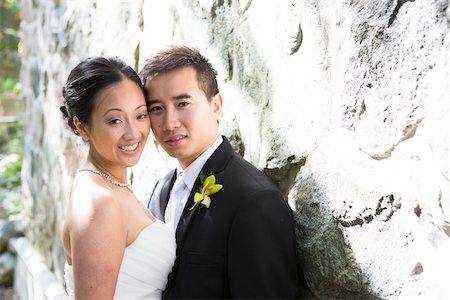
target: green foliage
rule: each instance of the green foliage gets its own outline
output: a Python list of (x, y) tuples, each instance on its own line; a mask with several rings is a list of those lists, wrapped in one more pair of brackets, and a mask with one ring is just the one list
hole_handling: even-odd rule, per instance
[(17, 79), (18, 77), (20, 66), (20, 59), (18, 51), (20, 44), (19, 30), (20, 26), (20, 0), (0, 0), (0, 57), (3, 57), (0, 61), (0, 82), (8, 78)]
[(23, 109), (23, 104), (19, 96), (21, 91), (21, 87), (18, 81), (19, 80), (20, 64), (20, 56), (19, 52), (21, 45), (19, 33), (20, 23), (20, 0), (0, 0), (0, 86), (0, 114), (13, 115), (17, 115), (17, 112)]
[(21, 121), (10, 122), (0, 123), (0, 157), (6, 155), (13, 154), (15, 153), (22, 157), (23, 133), (23, 125)]
[(0, 202), (8, 201), (9, 205), (8, 214), (10, 218), (14, 218), (22, 209), (23, 206), (20, 193), (21, 181), (22, 156), (23, 134), (23, 123), (15, 121), (15, 122), (0, 123)]
[(10, 162), (1, 170), (0, 175), (0, 188), (8, 190), (10, 190), (16, 187), (19, 187), (21, 183), (20, 172), (21, 172), (22, 160), (19, 158)]
[[(19, 34), (20, 22), (20, 0), (0, 0), (0, 106), (0, 114), (15, 115), (22, 110), (20, 98), (21, 87), (19, 81), (21, 43)], [(23, 125), (19, 122), (0, 122), (0, 203), (6, 210), (10, 218), (14, 218), (22, 209), (22, 204), (20, 190), (21, 182), (21, 178), (23, 134)]]
[(21, 86), (19, 81), (9, 78), (7, 78), (0, 82), (0, 94), (8, 92), (11, 93), (18, 95), (21, 93)]
[(8, 123), (2, 123), (0, 127), (0, 189), (11, 189), (15, 187), (19, 187), (21, 184), (20, 174), (22, 165), (22, 156), (23, 130), (22, 125), (17, 122), (12, 122)]

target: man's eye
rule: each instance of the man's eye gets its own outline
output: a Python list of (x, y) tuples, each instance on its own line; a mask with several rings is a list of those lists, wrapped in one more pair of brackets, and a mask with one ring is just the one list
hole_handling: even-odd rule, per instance
[(180, 107), (184, 107), (189, 105), (189, 102), (188, 102), (182, 101), (184, 102), (180, 102), (179, 105)]
[(158, 106), (153, 106), (155, 107), (151, 107), (149, 111), (152, 112), (156, 112), (162, 110), (162, 108)]

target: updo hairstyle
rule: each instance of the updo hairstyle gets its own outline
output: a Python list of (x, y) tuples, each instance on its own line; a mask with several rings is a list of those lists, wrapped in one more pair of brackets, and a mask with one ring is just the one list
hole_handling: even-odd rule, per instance
[(119, 82), (125, 79), (129, 79), (138, 85), (146, 99), (146, 91), (139, 77), (135, 71), (118, 57), (101, 57), (97, 56), (88, 58), (79, 63), (70, 73), (62, 92), (64, 99), (64, 105), (60, 107), (64, 119), (67, 119), (67, 123), (75, 134), (80, 135), (73, 122), (75, 115), (81, 123), (90, 125), (91, 117), (95, 102), (95, 98), (98, 93), (105, 88), (111, 85)]

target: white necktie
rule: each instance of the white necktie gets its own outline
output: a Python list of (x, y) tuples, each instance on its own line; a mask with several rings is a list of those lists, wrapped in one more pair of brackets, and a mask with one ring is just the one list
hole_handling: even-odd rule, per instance
[(165, 222), (174, 235), (175, 235), (178, 223), (185, 205), (184, 197), (186, 197), (186, 192), (187, 188), (184, 182), (182, 172), (177, 178), (172, 189), (167, 207), (165, 211)]

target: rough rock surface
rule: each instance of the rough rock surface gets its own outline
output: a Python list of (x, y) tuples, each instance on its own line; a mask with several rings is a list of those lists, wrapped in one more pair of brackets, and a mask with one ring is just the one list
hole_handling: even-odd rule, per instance
[[(59, 238), (71, 181), (85, 149), (63, 124), (58, 108), (61, 102), (61, 89), (69, 70), (83, 58), (92, 55), (118, 55), (138, 69), (150, 54), (170, 44), (184, 44), (196, 47), (210, 59), (219, 72), (220, 88), (224, 98), (224, 112), (220, 125), (222, 133), (230, 138), (237, 151), (271, 177), (279, 185), (295, 212), (300, 255), (307, 280), (314, 293), (321, 298), (384, 298), (388, 299), (449, 298), (448, 271), (450, 267), (450, 113), (450, 12), (448, 0), (416, 1), (412, 0), (268, 1), (237, 0), (151, 1), (64, 1), (22, 0), (22, 24), (23, 52), (22, 83), (27, 103), (23, 177), (28, 221), (28, 236), (60, 278), (64, 259)], [(175, 164), (150, 138), (141, 164), (133, 169), (133, 184), (138, 196), (146, 202), (152, 184)]]

